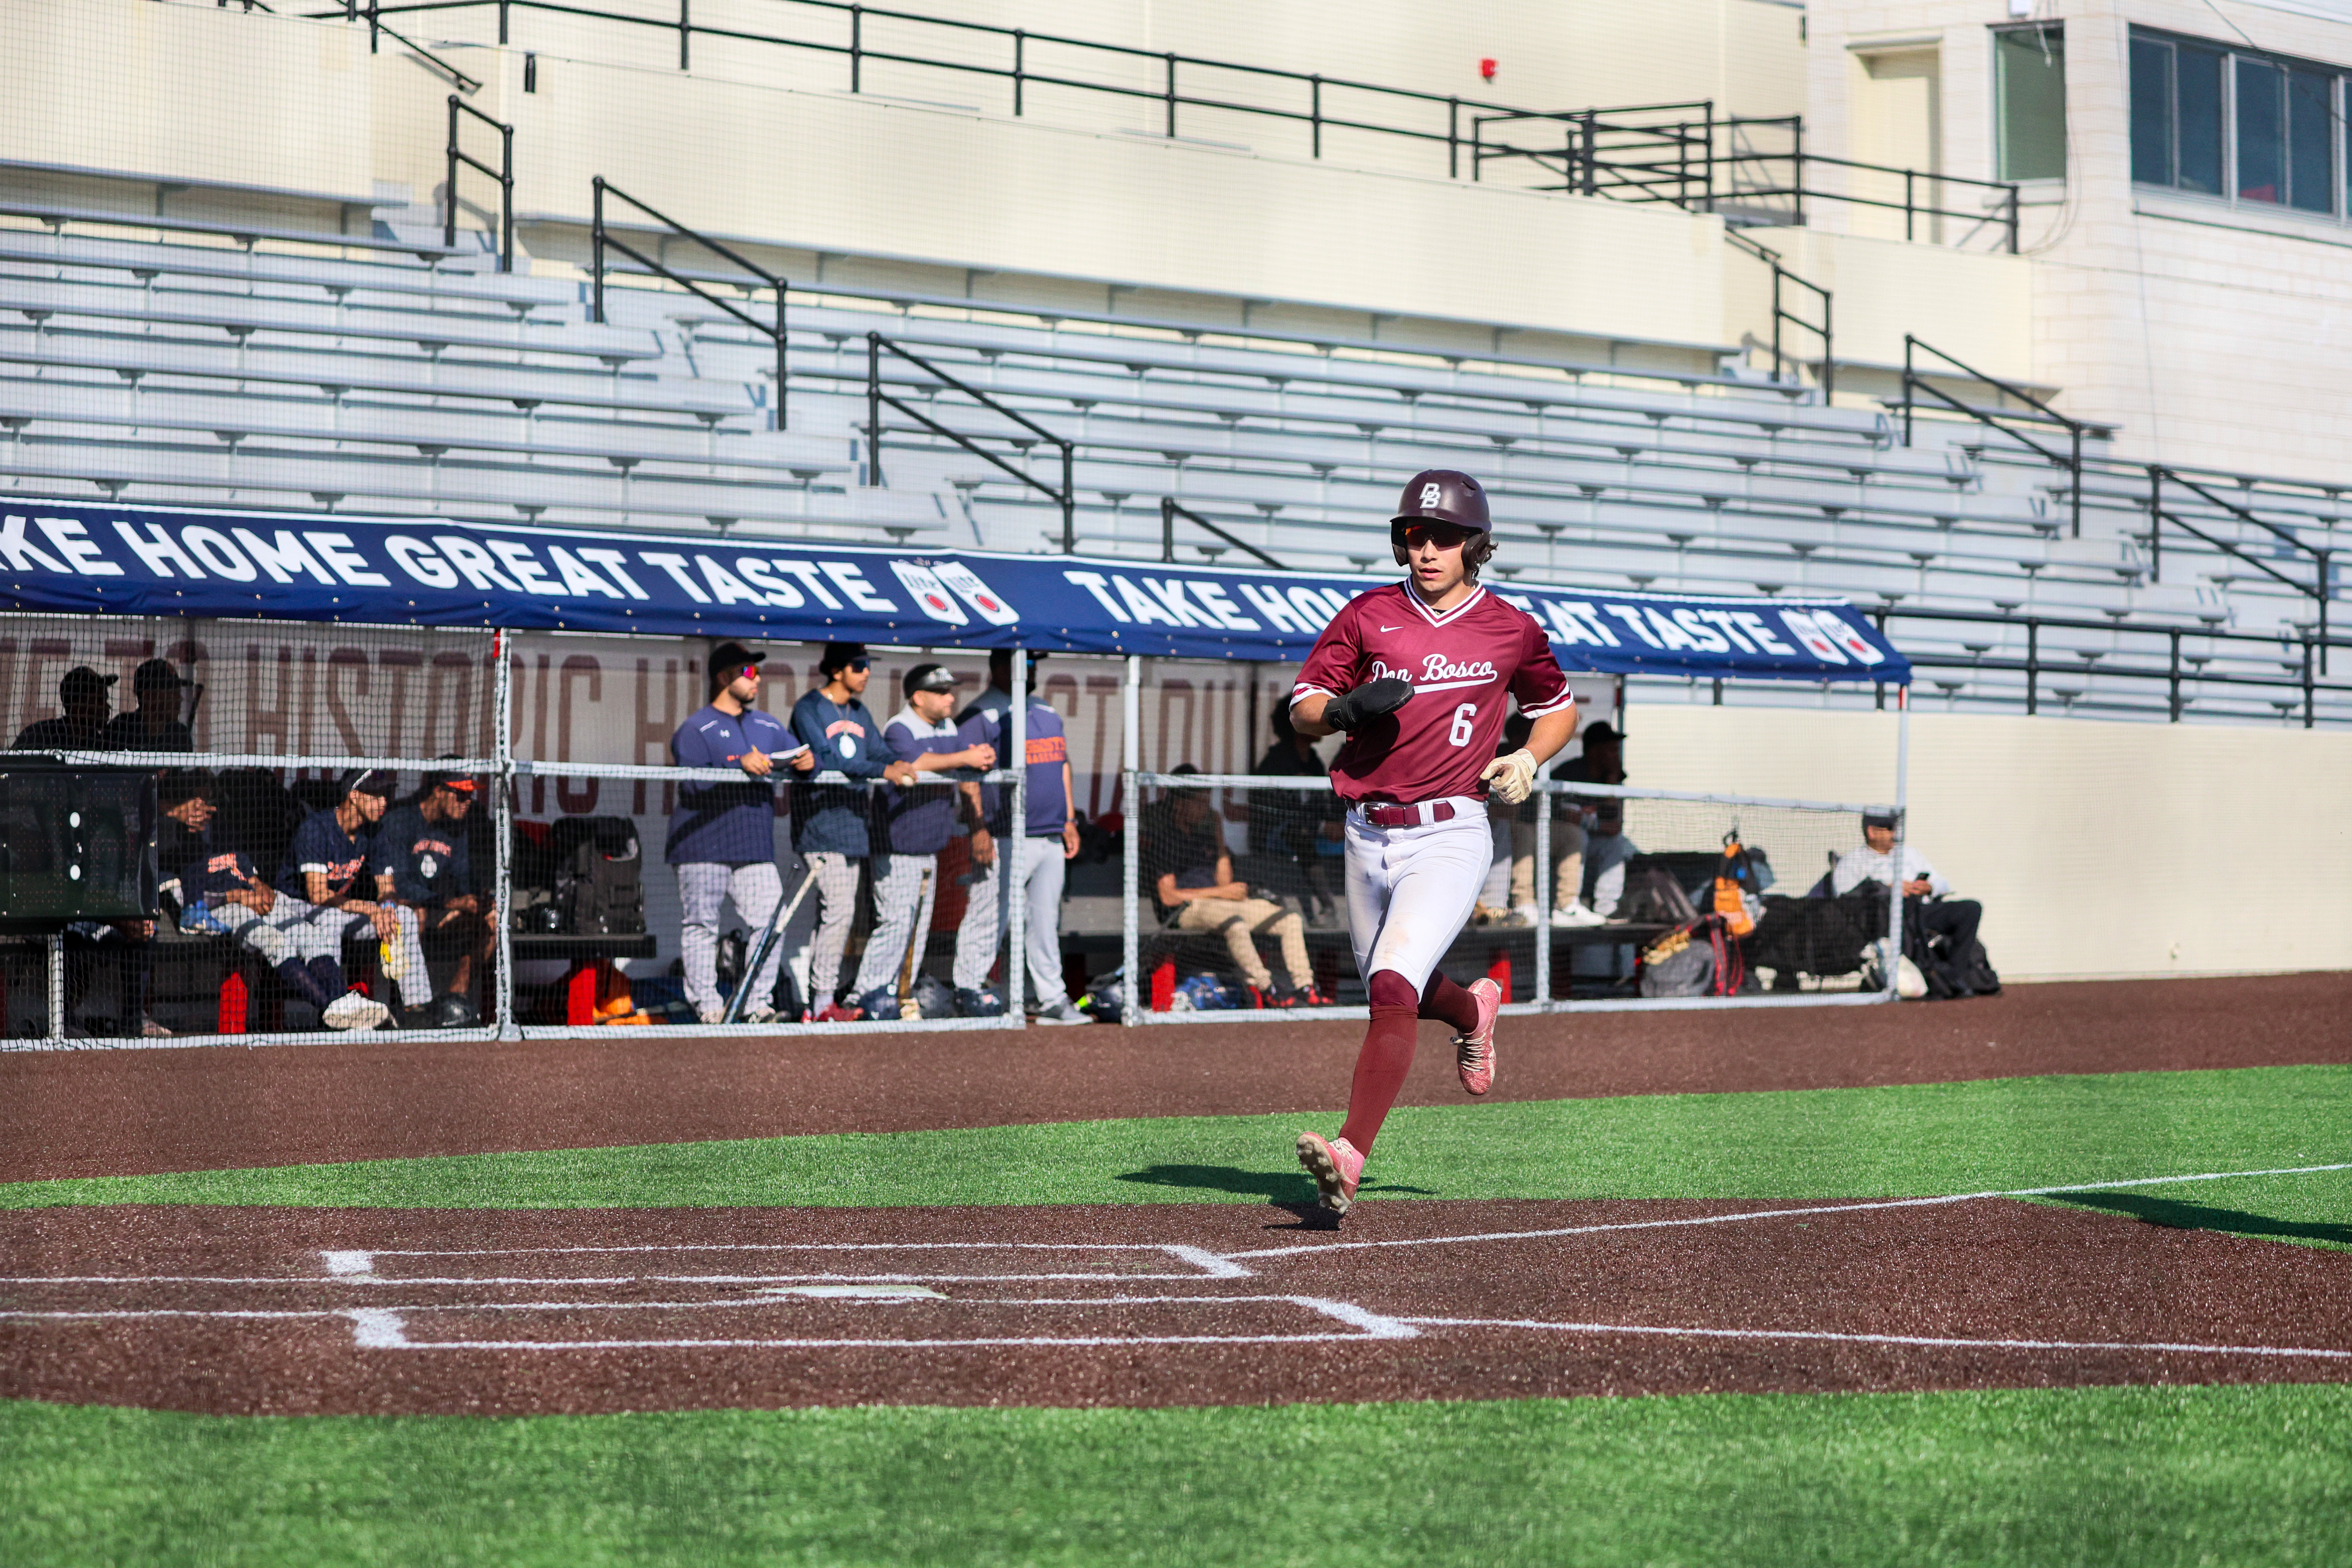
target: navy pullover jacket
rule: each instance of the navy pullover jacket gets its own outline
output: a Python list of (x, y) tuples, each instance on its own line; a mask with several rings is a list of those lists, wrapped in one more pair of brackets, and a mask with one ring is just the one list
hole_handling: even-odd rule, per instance
[[(818, 772), (838, 772), (859, 781), (880, 778), (891, 758), (880, 727), (860, 699), (839, 705), (825, 698), (821, 688), (802, 695), (791, 712), (793, 737), (813, 748)], [(802, 854), (837, 853), (864, 858), (871, 853), (869, 791), (862, 785), (796, 784), (793, 798), (794, 848)]]

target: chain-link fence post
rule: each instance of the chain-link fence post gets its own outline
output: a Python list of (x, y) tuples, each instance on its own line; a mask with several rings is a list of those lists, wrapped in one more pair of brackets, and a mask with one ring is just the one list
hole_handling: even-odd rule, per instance
[(997, 769), (1013, 769), (1010, 811), (997, 847), (1001, 907), (1005, 909), (1005, 1004), (1008, 1019), (1018, 1027), (1024, 1024), (1027, 921), (1026, 873), (1027, 771), (1026, 761), (1029, 661), (1025, 649), (1015, 647), (1011, 655), (1010, 707), (1007, 754), (998, 759)]
[(1138, 779), (1140, 769), (1140, 696), (1143, 661), (1140, 656), (1127, 657), (1122, 698), (1122, 970), (1121, 1024), (1139, 1024), (1150, 999), (1150, 989), (1139, 972), (1140, 953), (1139, 895), (1140, 836), (1143, 827)]
[(1898, 1001), (1904, 933), (1903, 852), (1907, 835), (1907, 763), (1910, 714), (1908, 684), (1898, 689), (1898, 742), (1895, 804), (1895, 834), (1890, 871), (1889, 957), (1885, 965), (1885, 997), (1890, 1001)]
[(46, 937), (47, 997), (47, 1041), (53, 1045), (63, 1042), (67, 1014), (65, 985), (64, 933), (58, 931)]
[(511, 934), (513, 920), (512, 851), (515, 772), (512, 752), (511, 658), (507, 636), (501, 628), (492, 632), (494, 733), (493, 739), (494, 784), (496, 963), (493, 984), (497, 1037), (502, 1040), (520, 1039), (515, 1016)]
[(1531, 797), (1537, 807), (1532, 868), (1534, 900), (1533, 983), (1536, 1002), (1547, 1012), (1553, 1008), (1551, 914), (1553, 880), (1550, 855), (1552, 820), (1558, 797), (1549, 792), (1551, 763), (1547, 763)]

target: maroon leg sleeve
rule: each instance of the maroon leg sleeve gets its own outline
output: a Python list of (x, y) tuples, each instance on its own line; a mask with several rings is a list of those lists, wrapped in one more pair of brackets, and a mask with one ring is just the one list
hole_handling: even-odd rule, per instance
[(1392, 970), (1376, 973), (1369, 983), (1371, 1019), (1352, 1081), (1348, 1118), (1339, 1134), (1360, 1152), (1368, 1153), (1389, 1110), (1402, 1086), (1413, 1057), (1419, 1012), (1410, 983)]
[(1441, 973), (1433, 971), (1419, 999), (1418, 1016), (1423, 1018), (1444, 1022), (1453, 1026), (1459, 1033), (1467, 1034), (1476, 1027), (1478, 1020), (1477, 1003), (1466, 988)]

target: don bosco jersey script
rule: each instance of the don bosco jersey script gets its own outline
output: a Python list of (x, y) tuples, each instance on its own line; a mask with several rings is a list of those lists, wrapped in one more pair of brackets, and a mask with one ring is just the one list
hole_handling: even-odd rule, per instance
[(1480, 587), (1447, 612), (1433, 611), (1402, 583), (1359, 595), (1330, 622), (1310, 653), (1290, 700), (1295, 703), (1312, 693), (1337, 695), (1375, 679), (1396, 676), (1412, 682), (1415, 694), (1400, 710), (1370, 721), (1349, 735), (1334, 761), (1331, 775), (1336, 792), (1346, 800), (1408, 803), (1484, 795), (1478, 775), (1494, 759), (1512, 698), (1533, 718), (1568, 708), (1574, 700), (1543, 628), (1532, 617)]

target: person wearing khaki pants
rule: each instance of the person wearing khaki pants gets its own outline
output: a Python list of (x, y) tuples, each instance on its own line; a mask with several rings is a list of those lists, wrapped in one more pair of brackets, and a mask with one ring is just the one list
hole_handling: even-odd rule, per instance
[[(1172, 787), (1167, 799), (1145, 808), (1141, 850), (1149, 884), (1175, 930), (1195, 933), (1222, 932), (1234, 964), (1252, 991), (1255, 1005), (1284, 1007), (1322, 1004), (1324, 999), (1315, 991), (1301, 916), (1268, 900), (1252, 897), (1247, 884), (1235, 879), (1221, 826), (1203, 790)], [(1278, 984), (1256, 946), (1257, 935), (1275, 937), (1279, 944), (1287, 984)], [(1172, 770), (1179, 774), (1198, 771), (1188, 763)]]

